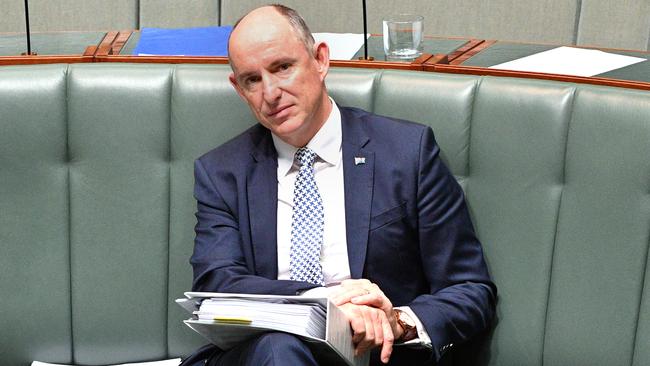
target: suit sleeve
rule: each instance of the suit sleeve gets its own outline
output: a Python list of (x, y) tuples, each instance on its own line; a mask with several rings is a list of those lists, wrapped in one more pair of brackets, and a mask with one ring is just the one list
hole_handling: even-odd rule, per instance
[(456, 344), (460, 344), (488, 328), (495, 313), (496, 289), (490, 278), (483, 256), (481, 245), (475, 234), (461, 188), (439, 157), (440, 150), (435, 141), (432, 130), (428, 128), (422, 133), (419, 154), (417, 203), (419, 243), (422, 263), (427, 280), (430, 285), (430, 293), (418, 296), (408, 305), (415, 313), (423, 324), (431, 339), (436, 358), (440, 358), (444, 352)]
[[(242, 221), (236, 214), (238, 198), (235, 178), (226, 174), (222, 175), (208, 174), (201, 160), (196, 160), (195, 165), (195, 180), (194, 195), (197, 201), (197, 205), (194, 252), (190, 260), (194, 273), (192, 291), (293, 295), (316, 286), (310, 283), (266, 278), (255, 274), (252, 252), (252, 248), (243, 243), (240, 228)], [(258, 243), (255, 245), (265, 245), (265, 243)]]

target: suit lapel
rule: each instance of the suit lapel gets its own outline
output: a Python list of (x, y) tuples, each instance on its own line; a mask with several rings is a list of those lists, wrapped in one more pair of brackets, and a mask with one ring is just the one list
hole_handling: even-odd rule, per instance
[(266, 278), (276, 279), (278, 270), (277, 265), (277, 154), (273, 145), (270, 133), (262, 128), (254, 134), (253, 139), (255, 146), (251, 154), (252, 160), (247, 178), (247, 189), (251, 236), (251, 240), (255, 262), (255, 273)]
[(374, 153), (364, 148), (370, 139), (362, 128), (364, 122), (355, 117), (348, 109), (341, 108), (342, 129), (343, 137), (342, 149), (344, 176), (345, 210), (346, 216), (346, 233), (349, 263), (352, 278), (362, 278), (367, 249), (374, 176)]

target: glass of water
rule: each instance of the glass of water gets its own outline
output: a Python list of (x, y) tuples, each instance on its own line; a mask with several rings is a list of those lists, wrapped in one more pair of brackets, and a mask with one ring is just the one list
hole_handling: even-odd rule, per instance
[(423, 16), (408, 14), (399, 14), (390, 16), (383, 19), (383, 38), (385, 55), (387, 60), (408, 60), (418, 58), (422, 53), (423, 21)]

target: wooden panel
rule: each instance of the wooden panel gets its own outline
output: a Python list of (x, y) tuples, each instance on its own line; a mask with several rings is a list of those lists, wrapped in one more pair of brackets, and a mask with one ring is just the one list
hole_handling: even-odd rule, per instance
[(433, 67), (433, 70), (427, 68), (428, 71), (442, 72), (447, 73), (477, 75), (484, 75), (504, 77), (513, 77), (552, 80), (558, 81), (599, 85), (619, 87), (646, 90), (650, 90), (650, 83), (645, 82), (621, 80), (593, 77), (585, 77), (550, 74), (493, 69), (480, 67), (467, 67), (452, 65), (448, 65), (438, 64)]
[[(426, 54), (411, 63), (357, 60), (342, 61), (336, 60), (329, 62), (332, 67), (366, 68), (373, 69), (390, 69), (474, 75), (485, 75), (503, 77), (511, 77), (541, 79), (578, 83), (619, 87), (646, 90), (650, 90), (650, 82), (646, 82), (593, 77), (584, 77), (493, 69), (481, 67), (450, 65), (446, 55), (434, 55)], [(192, 64), (227, 64), (229, 60), (225, 57), (181, 56), (130, 56), (101, 54), (96, 51), (93, 57), (89, 55), (95, 50), (90, 47), (86, 50), (86, 56), (16, 56), (0, 57), (0, 65), (38, 64), (61, 63), (104, 62), (145, 63)], [(113, 41), (118, 37), (116, 31), (114, 36)], [(479, 46), (485, 44), (489, 45), (489, 42), (483, 42)], [(109, 50), (111, 45), (107, 44)]]
[(0, 65), (15, 65), (38, 64), (45, 64), (68, 63), (74, 63), (93, 62), (93, 56), (2, 56), (0, 59)]
[(494, 40), (484, 41), (478, 42), (463, 50), (461, 54), (456, 57), (454, 57), (450, 64), (458, 65), (463, 63), (466, 60), (470, 58), (485, 49), (497, 42)]
[(111, 31), (110, 33), (109, 31), (99, 45), (97, 51), (96, 50), (96, 55), (107, 55), (111, 54), (111, 46), (112, 44), (115, 40), (119, 32), (115, 31)]
[(124, 46), (128, 40), (132, 33), (132, 31), (124, 30), (126, 31), (120, 31), (111, 46), (111, 54), (119, 54), (121, 50)]
[(448, 59), (449, 63), (455, 63), (455, 61), (466, 54), (473, 49), (477, 48), (485, 42), (484, 40), (472, 39), (456, 50), (448, 55)]

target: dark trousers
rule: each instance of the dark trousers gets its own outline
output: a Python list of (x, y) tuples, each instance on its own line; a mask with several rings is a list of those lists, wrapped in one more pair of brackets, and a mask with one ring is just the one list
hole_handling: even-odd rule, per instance
[[(279, 333), (267, 333), (226, 351), (214, 350), (209, 353), (204, 353), (200, 360), (187, 362), (183, 362), (182, 366), (284, 366), (288, 365), (295, 366), (320, 366), (307, 346), (297, 337), (287, 334)], [(389, 365), (400, 366), (431, 366), (436, 365), (431, 359), (431, 351), (410, 349), (401, 347), (395, 347)], [(370, 366), (384, 365), (379, 361), (379, 349), (374, 349), (371, 354)]]
[(242, 344), (230, 350), (214, 354), (207, 363), (207, 366), (231, 366), (235, 365), (246, 366), (281, 366), (285, 365), (308, 366), (318, 366), (310, 350), (301, 340), (294, 336), (287, 334), (286, 333), (267, 333)]

